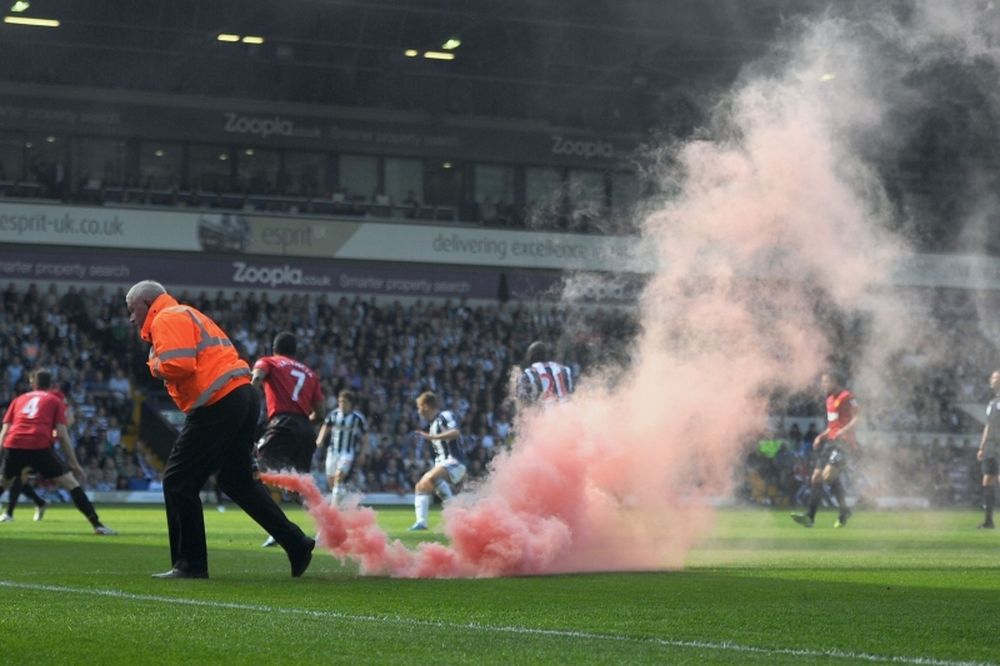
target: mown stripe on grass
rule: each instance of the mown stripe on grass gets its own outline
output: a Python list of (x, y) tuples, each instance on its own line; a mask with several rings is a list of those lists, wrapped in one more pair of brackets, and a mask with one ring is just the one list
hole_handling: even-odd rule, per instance
[(726, 641), (720, 642), (683, 640), (596, 633), (574, 630), (548, 629), (475, 623), (459, 623), (388, 616), (358, 615), (338, 612), (185, 598), (131, 593), (118, 590), (83, 588), (0, 580), (0, 587), (37, 591), (116, 598), (133, 602), (147, 602), (220, 609), (303, 616), (352, 622), (368, 622), (493, 633), (590, 640), (653, 644), (666, 647), (695, 649), (763, 655), (777, 655), (810, 658), (820, 657), (880, 663), (911, 664), (921, 666), (998, 666), (994, 662), (956, 661), (925, 657), (882, 655), (833, 649), (822, 650), (775, 647), (771, 648), (739, 644)]

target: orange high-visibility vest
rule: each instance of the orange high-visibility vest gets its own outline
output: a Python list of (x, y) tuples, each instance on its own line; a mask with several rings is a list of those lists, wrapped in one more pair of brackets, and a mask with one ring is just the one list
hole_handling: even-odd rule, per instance
[(162, 294), (151, 304), (140, 334), (143, 340), (151, 343), (147, 364), (152, 375), (163, 380), (168, 392), (180, 410), (187, 412), (199, 407), (212, 404), (240, 386), (249, 383), (251, 374), (248, 364), (240, 359), (231, 341), (214, 321), (193, 307), (181, 305), (169, 294)]

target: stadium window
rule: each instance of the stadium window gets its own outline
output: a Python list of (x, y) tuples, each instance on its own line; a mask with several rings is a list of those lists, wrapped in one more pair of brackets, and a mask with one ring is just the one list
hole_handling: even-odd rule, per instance
[(371, 201), (378, 187), (378, 160), (375, 156), (355, 155), (339, 155), (339, 186), (346, 191), (347, 195), (352, 198), (360, 197), (365, 201)]
[(426, 203), (431, 205), (458, 208), (462, 199), (463, 168), (461, 163), (456, 160), (432, 160), (426, 161), (424, 178)]
[(333, 189), (333, 177), (328, 156), (324, 153), (312, 152), (296, 152), (290, 151), (285, 154), (285, 165), (280, 185), (289, 195), (308, 196), (321, 196), (328, 195)]
[[(219, 193), (232, 191), (233, 178), (231, 153), (230, 148), (224, 146), (203, 144), (191, 144), (188, 149), (188, 169), (191, 188), (198, 191)], [(219, 159), (224, 155), (228, 159)]]
[(72, 141), (72, 161), (74, 172), (73, 181), (88, 189), (98, 190), (107, 185), (115, 186), (125, 184), (126, 176), (126, 144), (123, 140), (88, 138), (77, 138)]
[(24, 178), (25, 166), (25, 138), (22, 133), (8, 132), (0, 132), (0, 181), (16, 181)]
[(49, 189), (50, 193), (57, 194), (60, 189), (65, 186), (69, 175), (65, 171), (68, 158), (68, 143), (64, 137), (51, 135), (47, 132), (37, 134), (27, 134), (25, 144), (26, 180), (39, 183)]
[(605, 173), (601, 171), (578, 169), (571, 169), (568, 174), (568, 185), (567, 196), (569, 207), (569, 231), (592, 231), (594, 224), (603, 220), (607, 212), (607, 194), (605, 178)]
[(237, 167), (237, 189), (242, 192), (246, 192), (258, 194), (271, 194), (275, 193), (284, 194), (277, 189), (281, 170), (281, 155), (279, 151), (256, 148), (244, 148), (236, 151)]
[(385, 193), (390, 199), (392, 203), (398, 206), (407, 200), (411, 191), (418, 201), (423, 200), (424, 184), (424, 165), (423, 160), (410, 158), (397, 158), (389, 157), (384, 160), (384, 173)]
[(478, 221), (488, 223), (500, 222), (506, 217), (505, 209), (514, 201), (514, 185), (515, 171), (513, 167), (501, 165), (475, 164), (473, 168), (473, 187)]
[(564, 187), (561, 169), (542, 167), (528, 167), (525, 171), (525, 196), (528, 220), (528, 226), (536, 228), (555, 228), (560, 225), (563, 211)]
[(152, 190), (167, 191), (182, 187), (184, 151), (181, 144), (162, 142), (150, 142), (144, 141), (140, 144), (139, 155), (139, 165), (140, 183)]
[(631, 218), (640, 199), (640, 186), (639, 179), (634, 173), (626, 172), (613, 172), (611, 179), (611, 203), (613, 214), (616, 220), (627, 221)]

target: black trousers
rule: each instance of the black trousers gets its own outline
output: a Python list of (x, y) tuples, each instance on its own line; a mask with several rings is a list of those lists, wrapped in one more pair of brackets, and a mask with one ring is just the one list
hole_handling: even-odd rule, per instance
[(309, 541), (300, 528), (289, 520), (260, 482), (254, 478), (252, 463), (253, 438), (259, 412), (259, 400), (256, 390), (248, 384), (236, 389), (214, 404), (196, 409), (189, 413), (180, 434), (169, 455), (163, 475), (163, 484), (171, 554), (171, 565), (177, 568), (196, 571), (207, 571), (207, 551), (203, 510), (199, 494), (209, 476), (215, 473), (218, 484), (227, 495), (270, 534), (287, 551), (294, 552), (303, 548)]

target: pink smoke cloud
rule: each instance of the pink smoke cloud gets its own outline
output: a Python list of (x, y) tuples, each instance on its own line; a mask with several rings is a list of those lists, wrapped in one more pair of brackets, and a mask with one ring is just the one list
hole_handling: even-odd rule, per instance
[[(597, 570), (681, 568), (690, 549), (713, 529), (712, 500), (732, 493), (735, 470), (742, 467), (747, 439), (765, 428), (770, 388), (807, 386), (825, 366), (829, 338), (815, 314), (818, 297), (840, 306), (855, 302), (868, 286), (882, 281), (899, 247), (879, 234), (873, 221), (884, 204), (880, 189), (850, 150), (850, 142), (878, 123), (882, 112), (861, 52), (841, 23), (830, 21), (808, 29), (797, 51), (798, 59), (782, 72), (746, 82), (727, 99), (726, 114), (715, 122), (716, 140), (689, 142), (673, 154), (674, 170), (665, 175), (680, 191), (644, 221), (644, 242), (656, 245), (659, 268), (646, 287), (641, 304), (642, 333), (634, 344), (633, 365), (617, 384), (585, 377), (571, 402), (519, 414), (514, 447), (496, 458), (484, 483), (450, 501), (443, 512), (447, 545), (426, 543), (411, 551), (379, 530), (373, 510), (329, 507), (307, 477), (267, 474), (263, 480), (304, 494), (325, 546), (336, 556), (358, 562), (362, 573), (401, 576), (499, 576)], [(823, 78), (830, 63), (838, 65), (836, 79)]]

